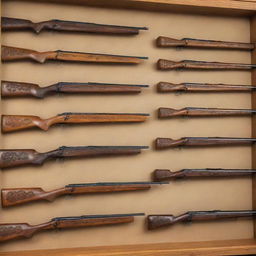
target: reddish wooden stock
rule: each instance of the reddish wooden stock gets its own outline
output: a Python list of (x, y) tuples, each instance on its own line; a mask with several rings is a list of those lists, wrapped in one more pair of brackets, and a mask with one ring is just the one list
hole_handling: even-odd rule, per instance
[(100, 63), (124, 64), (140, 64), (143, 60), (148, 58), (144, 57), (139, 57), (127, 56), (115, 55), (99, 54), (79, 52), (64, 51), (58, 50), (54, 51), (38, 52), (33, 50), (21, 48), (17, 48), (8, 46), (2, 46), (2, 61), (8, 61), (29, 60), (33, 60), (40, 63), (44, 63), (47, 60), (55, 60), (62, 61), (77, 62)]
[(168, 37), (161, 36), (156, 39), (156, 43), (158, 47), (183, 47), (200, 48), (204, 48), (225, 49), (246, 50), (252, 50), (255, 48), (255, 44), (251, 43), (231, 42), (224, 41), (206, 40), (195, 39), (187, 38), (181, 39), (181, 40)]
[(147, 118), (148, 114), (120, 114), (116, 113), (116, 114), (109, 113), (104, 114), (100, 113), (65, 113), (46, 119), (42, 119), (37, 116), (13, 115), (2, 115), (2, 120), (1, 124), (2, 128), (2, 132), (6, 133), (16, 131), (27, 129), (34, 127), (37, 127), (45, 131), (47, 131), (52, 125), (57, 124), (76, 124), (99, 123), (113, 123), (136, 122), (144, 122)]

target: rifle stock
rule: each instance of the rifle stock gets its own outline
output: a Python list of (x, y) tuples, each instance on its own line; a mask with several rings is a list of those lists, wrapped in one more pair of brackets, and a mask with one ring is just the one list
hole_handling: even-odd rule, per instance
[(114, 225), (119, 224), (130, 223), (134, 221), (134, 216), (141, 216), (145, 214), (141, 213), (135, 213), (133, 214), (125, 214), (103, 215), (86, 215), (74, 217), (60, 217), (54, 218), (48, 222), (37, 225), (30, 225), (26, 223), (12, 223), (0, 224), (0, 242), (3, 242), (16, 239), (32, 237), (34, 234), (45, 230), (53, 230), (71, 228), (89, 227), (96, 226)]
[(190, 60), (175, 61), (163, 59), (159, 59), (157, 63), (157, 68), (160, 70), (174, 70), (178, 69), (207, 70), (250, 70), (256, 67), (256, 65), (252, 64), (233, 63), (215, 62), (198, 61)]
[(245, 50), (252, 50), (255, 48), (255, 44), (251, 43), (232, 42), (224, 41), (209, 40), (195, 39), (190, 38), (176, 39), (168, 37), (161, 36), (156, 39), (156, 45), (159, 47), (184, 47), (199, 48), (203, 48), (224, 49)]
[(206, 117), (227, 116), (249, 116), (254, 114), (256, 110), (244, 109), (231, 109), (211, 108), (203, 108), (188, 107), (180, 109), (164, 108), (159, 108), (158, 111), (158, 116), (160, 119), (184, 116), (199, 117)]
[(31, 30), (38, 34), (44, 30), (62, 31), (69, 32), (79, 32), (92, 33), (105, 34), (128, 35), (134, 35), (139, 34), (139, 30), (147, 30), (147, 27), (131, 27), (127, 26), (107, 25), (91, 23), (83, 22), (70, 21), (58, 20), (51, 20), (35, 23), (29, 20), (5, 17), (2, 17), (1, 22), (2, 31), (16, 31)]
[(21, 48), (17, 48), (3, 45), (1, 48), (2, 50), (2, 61), (11, 61), (28, 60), (32, 60), (42, 64), (48, 60), (66, 61), (71, 62), (99, 63), (116, 64), (137, 64), (141, 63), (145, 59), (148, 57), (125, 56), (117, 55), (99, 54), (79, 52), (63, 51), (59, 50), (53, 51), (40, 52), (28, 49)]
[(204, 169), (184, 169), (177, 171), (174, 172), (170, 170), (166, 169), (156, 169), (153, 173), (153, 180), (160, 182), (161, 181), (169, 181), (178, 179), (189, 178), (197, 178), (210, 177), (208, 178), (217, 177), (229, 177), (246, 176), (251, 175), (256, 173), (256, 170), (248, 169), (231, 169), (211, 168), (208, 168)]
[(2, 132), (6, 133), (16, 131), (28, 129), (33, 127), (37, 127), (45, 131), (46, 131), (52, 126), (56, 124), (76, 124), (99, 123), (124, 123), (128, 122), (132, 123), (137, 122), (144, 122), (147, 118), (148, 114), (139, 114), (133, 113), (135, 114), (113, 113), (71, 113), (67, 112), (47, 119), (42, 119), (37, 116), (13, 115), (2, 115), (2, 120), (1, 124), (2, 128)]
[(240, 85), (222, 84), (218, 84), (198, 83), (183, 83), (177, 84), (166, 82), (159, 82), (157, 85), (157, 91), (162, 93), (171, 92), (250, 92), (255, 90), (256, 88), (255, 86)]
[(50, 191), (46, 191), (41, 188), (16, 188), (2, 189), (1, 192), (2, 203), (2, 207), (7, 207), (19, 205), (36, 201), (41, 201), (45, 200), (50, 202), (54, 200), (58, 197), (65, 195), (87, 194), (96, 193), (105, 193), (124, 192), (145, 190), (149, 190), (152, 185), (167, 184), (163, 182), (119, 182), (121, 183), (114, 182), (111, 183), (95, 183), (75, 184), (71, 184), (66, 186), (62, 188), (56, 189)]
[(56, 93), (66, 93), (64, 94), (73, 93), (80, 93), (78, 94), (84, 93), (89, 94), (93, 93), (106, 94), (115, 94), (120, 93), (131, 94), (140, 93), (143, 87), (148, 87), (148, 85), (131, 85), (119, 84), (97, 83), (83, 83), (65, 82), (61, 82), (44, 87), (40, 87), (38, 84), (28, 83), (9, 81), (2, 81), (1, 93), (1, 97), (30, 97), (43, 98), (48, 95)]
[(256, 215), (256, 211), (245, 210), (237, 211), (225, 211), (216, 210), (212, 211), (190, 211), (180, 215), (176, 217), (177, 216), (171, 215), (151, 215), (147, 216), (148, 228), (149, 230), (158, 229), (156, 228), (166, 227), (170, 226), (179, 222), (203, 221), (212, 220), (217, 220), (234, 218), (245, 217), (245, 218), (250, 217), (255, 217)]
[(181, 146), (186, 146), (190, 147), (197, 146), (232, 146), (247, 145), (251, 145), (256, 142), (256, 139), (252, 138), (242, 138), (222, 137), (184, 137), (176, 140), (169, 138), (157, 138), (155, 141), (155, 145), (156, 149), (164, 149), (173, 148)]
[(82, 157), (80, 158), (93, 157), (107, 156), (128, 155), (133, 155), (141, 153), (141, 149), (146, 149), (149, 147), (143, 146), (96, 146), (74, 147), (66, 147), (64, 146), (54, 150), (43, 153), (39, 153), (32, 149), (10, 149), (0, 150), (0, 169), (20, 166), (31, 165), (42, 165), (46, 161), (50, 159), (59, 158)]

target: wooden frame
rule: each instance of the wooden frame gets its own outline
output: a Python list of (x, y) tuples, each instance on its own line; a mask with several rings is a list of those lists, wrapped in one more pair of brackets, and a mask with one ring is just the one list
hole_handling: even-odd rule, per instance
[[(28, 251), (10, 252), (0, 253), (0, 256), (5, 255), (9, 256), (16, 255), (25, 255), (29, 256), (36, 255), (47, 255), (51, 256), (59, 255), (64, 256), (68, 255), (77, 256), (88, 255), (103, 256), (112, 255), (118, 256), (139, 255), (143, 256), (158, 255), (205, 255), (241, 255), (256, 254), (256, 220), (254, 223), (254, 233), (255, 239), (230, 240), (202, 242), (170, 243), (140, 245), (110, 246), (84, 248), (74, 248), (46, 250)], [(106, 7), (129, 8), (160, 11), (167, 11), (189, 13), (242, 16), (247, 17), (251, 20), (251, 42), (256, 43), (256, 1), (228, 0), (215, 1), (209, 0), (116, 0), (54, 0), (44, 0), (50, 2), (54, 2), (90, 5)], [(256, 177), (253, 177), (253, 208), (256, 209)], [(252, 154), (252, 167), (256, 169), (256, 146), (253, 147)], [(256, 116), (252, 121), (252, 136), (256, 137)], [(256, 91), (252, 95), (252, 108), (256, 109)], [(252, 84), (256, 85), (256, 69), (252, 73)], [(252, 63), (256, 64), (256, 49), (252, 53)]]

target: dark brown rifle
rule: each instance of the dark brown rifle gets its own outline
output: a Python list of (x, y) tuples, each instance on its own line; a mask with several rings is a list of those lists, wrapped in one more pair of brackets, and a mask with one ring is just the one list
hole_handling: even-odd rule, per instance
[(57, 19), (40, 22), (35, 23), (29, 20), (5, 17), (1, 17), (1, 25), (2, 31), (25, 31), (29, 30), (34, 32), (38, 34), (43, 30), (71, 32), (80, 32), (89, 33), (104, 34), (127, 35), (134, 35), (139, 34), (139, 30), (146, 30), (149, 28), (143, 27), (120, 26), (116, 25), (108, 25), (92, 23), (72, 21), (57, 20)]
[(248, 109), (231, 109), (211, 108), (204, 108), (190, 107), (186, 107), (181, 109), (163, 108), (159, 108), (158, 111), (158, 117), (163, 119), (168, 118), (184, 116), (201, 117), (205, 117), (234, 116), (248, 116), (252, 115), (256, 113), (256, 110)]
[(66, 112), (50, 118), (46, 119), (42, 119), (38, 116), (20, 115), (2, 115), (1, 124), (2, 128), (2, 132), (6, 132), (5, 133), (37, 127), (45, 131), (47, 131), (52, 125), (57, 124), (77, 124), (100, 123), (111, 123), (144, 122), (147, 118), (149, 114), (139, 114), (133, 113), (135, 114), (113, 113), (76, 113)]
[(130, 214), (124, 214), (102, 215), (88, 215), (68, 217), (57, 217), (52, 219), (48, 222), (36, 225), (31, 225), (27, 223), (8, 223), (0, 224), (0, 242), (4, 242), (10, 240), (18, 239), (23, 238), (30, 238), (36, 233), (47, 230), (56, 230), (70, 228), (90, 227), (97, 226), (113, 225), (118, 224), (129, 223), (134, 221), (134, 216), (143, 216), (145, 213), (134, 213)]
[(30, 97), (43, 98), (48, 95), (53, 94), (61, 93), (68, 94), (82, 94), (80, 93), (89, 94), (131, 94), (140, 93), (142, 88), (148, 87), (148, 85), (140, 85), (120, 84), (98, 83), (89, 82), (89, 83), (62, 82), (56, 83), (45, 87), (41, 87), (37, 84), (11, 81), (1, 81), (1, 97), (5, 98), (6, 97)]
[(54, 201), (58, 197), (64, 195), (88, 194), (95, 193), (104, 193), (123, 192), (128, 191), (149, 190), (153, 185), (162, 184), (167, 184), (162, 182), (118, 182), (108, 182), (106, 183), (96, 183), (74, 184), (69, 184), (64, 187), (60, 188), (50, 191), (45, 191), (41, 188), (38, 187), (34, 188), (16, 188), (2, 189), (1, 192), (2, 203), (2, 207), (6, 207), (19, 205), (36, 201)]
[(159, 82), (157, 85), (157, 91), (165, 93), (166, 92), (232, 92), (251, 92), (255, 90), (256, 86), (240, 85), (222, 84), (218, 84), (198, 83), (185, 83), (175, 84), (167, 82)]
[(216, 62), (198, 61), (190, 60), (174, 61), (162, 59), (158, 59), (157, 65), (158, 69), (163, 70), (174, 70), (179, 69), (206, 70), (250, 70), (254, 68), (256, 68), (256, 64), (251, 64), (231, 63)]
[(255, 44), (251, 43), (231, 42), (226, 41), (206, 40), (199, 39), (185, 38), (181, 39), (181, 40), (168, 37), (161, 36), (156, 39), (156, 43), (158, 47), (182, 47), (201, 48), (205, 48), (224, 49), (245, 50), (252, 50), (255, 48)]
[(182, 146), (189, 147), (213, 146), (232, 146), (247, 145), (251, 145), (255, 143), (256, 142), (256, 138), (242, 138), (222, 137), (184, 137), (176, 140), (169, 138), (157, 138), (155, 141), (155, 145), (156, 149), (165, 149), (178, 147)]
[(153, 173), (153, 179), (156, 181), (169, 181), (178, 179), (189, 178), (218, 177), (229, 177), (246, 176), (251, 175), (256, 173), (256, 169), (231, 169), (211, 168), (207, 168), (205, 169), (184, 169), (177, 171), (174, 172), (170, 170), (166, 169), (156, 169)]
[(216, 210), (212, 211), (190, 211), (176, 217), (177, 216), (171, 215), (148, 215), (147, 217), (148, 225), (148, 229), (151, 230), (163, 227), (167, 227), (179, 222), (186, 222), (184, 223), (195, 221), (221, 220), (224, 219), (231, 219), (243, 217), (246, 218), (251, 217), (255, 217), (256, 215), (256, 211), (247, 210), (235, 211), (225, 211)]
[(64, 51), (59, 50), (53, 51), (40, 52), (29, 49), (11, 47), (9, 46), (2, 46), (2, 61), (12, 61), (29, 60), (33, 60), (39, 63), (44, 63), (48, 60), (66, 61), (71, 62), (99, 63), (112, 64), (137, 64), (141, 63), (145, 59), (147, 59), (147, 57), (124, 56), (120, 55), (99, 54), (91, 53)]
[(55, 150), (42, 153), (37, 152), (33, 149), (0, 149), (0, 168), (6, 168), (19, 166), (30, 165), (42, 165), (46, 161), (50, 159), (63, 158), (69, 158), (78, 157), (82, 158), (91, 157), (110, 156), (121, 155), (133, 155), (141, 153), (141, 149), (147, 149), (147, 146), (89, 146), (67, 147), (63, 146)]

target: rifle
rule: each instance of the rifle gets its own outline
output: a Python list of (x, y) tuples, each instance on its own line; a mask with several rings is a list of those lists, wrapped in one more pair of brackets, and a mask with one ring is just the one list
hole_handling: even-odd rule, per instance
[(156, 149), (164, 149), (177, 147), (182, 146), (190, 147), (199, 146), (232, 146), (247, 145), (251, 145), (255, 143), (256, 142), (256, 138), (242, 138), (222, 137), (184, 137), (176, 140), (169, 138), (157, 138), (155, 141), (155, 145)]
[(176, 84), (165, 82), (159, 82), (157, 85), (157, 91), (160, 92), (211, 92), (250, 92), (255, 90), (256, 86), (240, 85), (222, 84), (218, 84), (198, 83), (184, 83)]
[(140, 122), (144, 122), (149, 115), (147, 114), (138, 114), (110, 113), (76, 113), (66, 112), (50, 118), (46, 119), (42, 119), (38, 116), (20, 115), (2, 115), (2, 120), (1, 124), (2, 128), (2, 132), (6, 132), (5, 133), (37, 127), (45, 131), (47, 131), (52, 125), (57, 124), (80, 124), (85, 123), (83, 124), (92, 123), (113, 123)]
[(55, 60), (59, 61), (78, 62), (92, 63), (125, 64), (137, 64), (141, 63), (145, 59), (148, 57), (123, 56), (119, 55), (99, 54), (91, 53), (64, 51), (59, 50), (53, 51), (40, 52), (29, 49), (11, 47), (9, 46), (2, 46), (2, 61), (14, 61), (27, 60), (31, 60), (35, 61), (39, 63), (45, 63), (46, 60)]
[(1, 81), (1, 97), (30, 97), (43, 98), (48, 95), (51, 94), (63, 93), (68, 94), (72, 93), (79, 94), (83, 93), (90, 94), (98, 93), (99, 94), (121, 94), (119, 93), (131, 94), (140, 93), (142, 88), (148, 87), (148, 85), (140, 85), (120, 84), (98, 83), (91, 83), (93, 82), (86, 83), (62, 82), (56, 83), (45, 87), (41, 87), (37, 84), (31, 83), (18, 82), (10, 81)]
[(252, 175), (256, 173), (256, 169), (231, 169), (211, 168), (208, 168), (204, 169), (184, 169), (174, 172), (167, 169), (156, 169), (153, 173), (153, 179), (156, 181), (166, 181), (179, 179), (188, 178), (192, 178), (213, 177), (230, 177), (245, 176)]
[(158, 47), (162, 47), (166, 48), (167, 47), (184, 47), (199, 48), (203, 48), (224, 49), (245, 50), (252, 50), (255, 48), (255, 44), (251, 43), (231, 42), (225, 41), (207, 40), (199, 39), (185, 38), (181, 39), (181, 40), (168, 37), (161, 36), (156, 39), (156, 44)]
[(106, 183), (96, 183), (74, 184), (69, 184), (64, 187), (49, 191), (45, 191), (41, 188), (38, 187), (34, 188), (17, 188), (3, 189), (1, 190), (2, 202), (2, 207), (14, 206), (31, 202), (45, 200), (50, 202), (55, 200), (58, 197), (64, 195), (89, 194), (94, 193), (104, 193), (123, 192), (128, 191), (149, 190), (152, 185), (162, 184), (166, 184), (168, 183), (156, 182), (110, 182)]
[(97, 226), (114, 225), (119, 224), (130, 223), (134, 221), (134, 216), (143, 216), (145, 213), (133, 213), (131, 214), (124, 214), (102, 215), (87, 215), (68, 217), (57, 217), (52, 219), (48, 222), (36, 225), (31, 225), (27, 223), (8, 223), (0, 224), (0, 242), (4, 242), (10, 240), (18, 239), (23, 238), (28, 238), (32, 237), (36, 233), (46, 230), (56, 230), (70, 228), (90, 227)]
[(108, 25), (92, 23), (71, 21), (57, 20), (58, 19), (51, 20), (35, 23), (29, 20), (5, 17), (1, 17), (1, 25), (2, 31), (25, 31), (30, 30), (38, 34), (44, 30), (50, 31), (79, 32), (89, 33), (104, 34), (127, 35), (134, 35), (139, 34), (140, 30), (148, 30), (148, 27), (134, 27), (128, 26)]
[(51, 159), (62, 158), (60, 159), (78, 157), (82, 158), (89, 157), (112, 156), (121, 155), (133, 155), (141, 153), (141, 149), (147, 149), (147, 146), (86, 146), (70, 147), (62, 146), (55, 150), (49, 151), (44, 153), (40, 153), (33, 149), (0, 149), (0, 168), (6, 168), (19, 166), (30, 165), (42, 165), (46, 161)]
[(206, 70), (250, 70), (254, 68), (256, 68), (256, 64), (251, 64), (231, 63), (216, 62), (198, 61), (190, 60), (174, 61), (162, 59), (158, 59), (157, 65), (158, 69), (163, 70), (187, 69)]
[(232, 109), (212, 108), (204, 108), (190, 107), (186, 107), (181, 109), (163, 108), (159, 108), (158, 111), (158, 117), (161, 118), (168, 118), (184, 116), (201, 117), (207, 117), (226, 116), (248, 116), (252, 115), (256, 113), (256, 110), (248, 109)]
[(210, 220), (217, 220), (237, 218), (243, 217), (246, 218), (251, 217), (255, 217), (256, 215), (256, 211), (247, 210), (235, 211), (225, 211), (215, 210), (213, 211), (190, 211), (180, 215), (176, 217), (177, 216), (171, 215), (151, 215), (147, 216), (148, 225), (148, 229), (151, 230), (163, 227), (166, 227), (179, 222), (205, 221)]

